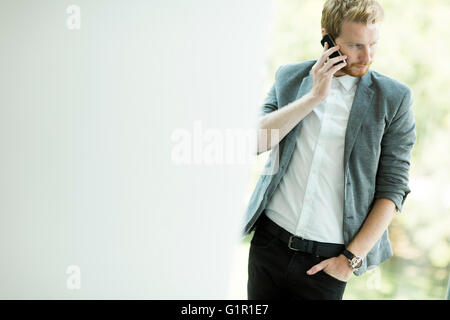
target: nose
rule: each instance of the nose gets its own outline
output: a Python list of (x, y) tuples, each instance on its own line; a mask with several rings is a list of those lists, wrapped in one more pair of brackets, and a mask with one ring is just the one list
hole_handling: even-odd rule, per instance
[(368, 46), (364, 46), (364, 47), (361, 53), (360, 60), (361, 62), (366, 64), (370, 62), (371, 60), (371, 56), (372, 52), (371, 51), (372, 49)]

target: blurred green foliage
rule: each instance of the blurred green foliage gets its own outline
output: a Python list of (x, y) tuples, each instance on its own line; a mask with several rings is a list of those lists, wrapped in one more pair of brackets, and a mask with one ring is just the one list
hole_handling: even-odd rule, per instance
[[(448, 21), (450, 17), (450, 0), (414, 0), (406, 1), (380, 0), (386, 12), (381, 28), (380, 39), (372, 69), (405, 83), (412, 89), (415, 98), (413, 107), (416, 121), (417, 142), (412, 155), (410, 178), (411, 191), (402, 210), (389, 227), (389, 233), (395, 256), (382, 264), (378, 268), (359, 277), (352, 277), (348, 284), (344, 299), (445, 299), (449, 275), (450, 249), (450, 158), (450, 92), (448, 82), (450, 66), (446, 53), (450, 51)], [(273, 81), (276, 69), (283, 64), (316, 59), (322, 54), (320, 21), (323, 1), (311, 0), (278, 0), (276, 4), (275, 21), (272, 28), (267, 80), (262, 96), (262, 100)], [(261, 168), (254, 170), (253, 178), (255, 185)]]

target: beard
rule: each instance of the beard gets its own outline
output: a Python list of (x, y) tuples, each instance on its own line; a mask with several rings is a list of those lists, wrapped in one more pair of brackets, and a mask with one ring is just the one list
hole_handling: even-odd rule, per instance
[[(361, 77), (369, 71), (369, 68), (372, 63), (371, 61), (370, 63), (366, 64), (355, 63), (346, 66), (339, 71), (341, 71), (351, 76), (357, 77)], [(356, 67), (361, 66), (363, 65), (366, 67), (362, 69), (360, 69)]]

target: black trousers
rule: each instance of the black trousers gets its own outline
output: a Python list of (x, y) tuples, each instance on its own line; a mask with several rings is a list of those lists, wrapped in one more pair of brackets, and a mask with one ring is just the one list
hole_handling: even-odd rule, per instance
[(278, 300), (317, 300), (321, 299), (330, 300), (341, 300), (346, 286), (346, 282), (339, 280), (324, 272), (320, 271), (313, 275), (307, 275), (306, 270), (328, 258), (318, 256), (308, 253), (296, 251), (289, 249), (287, 244), (283, 242), (277, 237), (270, 233), (261, 226), (257, 226), (250, 247), (248, 269), (248, 276), (247, 291), (249, 300), (263, 299)]

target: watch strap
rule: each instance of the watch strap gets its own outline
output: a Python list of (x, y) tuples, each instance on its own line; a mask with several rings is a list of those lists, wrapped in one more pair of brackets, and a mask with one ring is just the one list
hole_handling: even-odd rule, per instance
[(349, 251), (350, 250), (345, 249), (342, 253), (346, 258), (350, 260), (354, 258), (355, 256), (354, 254)]

